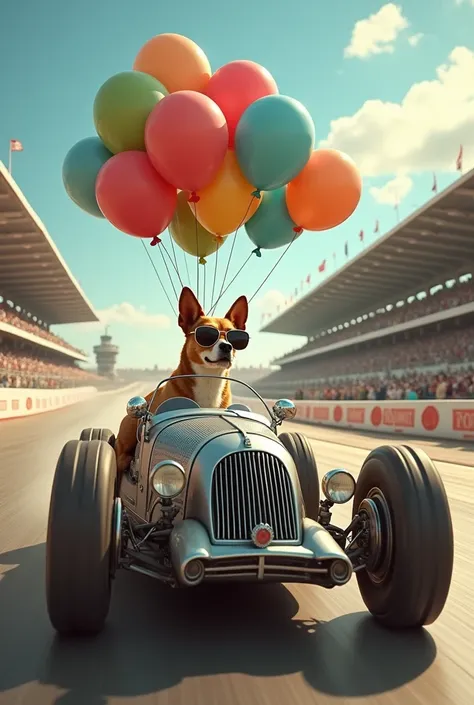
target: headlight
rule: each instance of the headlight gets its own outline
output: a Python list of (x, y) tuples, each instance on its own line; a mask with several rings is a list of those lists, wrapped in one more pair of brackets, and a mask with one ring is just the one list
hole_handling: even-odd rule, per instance
[(181, 493), (185, 485), (185, 470), (178, 462), (171, 460), (159, 462), (152, 471), (151, 481), (154, 489), (161, 498), (172, 499)]
[(348, 502), (354, 495), (356, 487), (356, 481), (350, 473), (343, 469), (334, 469), (325, 474), (322, 480), (322, 490), (327, 499), (336, 504), (342, 504)]

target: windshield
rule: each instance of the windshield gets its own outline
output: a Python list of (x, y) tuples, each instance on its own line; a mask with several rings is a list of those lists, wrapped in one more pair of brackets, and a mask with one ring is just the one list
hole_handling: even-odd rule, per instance
[[(230, 382), (231, 386), (232, 404), (242, 403), (248, 406), (252, 412), (260, 414), (272, 419), (271, 411), (269, 407), (255, 390), (251, 386), (244, 382), (238, 380), (231, 377), (225, 378)], [(190, 378), (191, 379), (212, 379), (223, 380), (222, 376), (216, 375), (190, 374), (192, 375), (176, 375), (172, 377), (166, 378), (160, 381), (155, 389), (154, 394), (150, 402), (149, 408), (151, 408), (155, 397), (159, 389), (163, 387), (169, 380), (182, 379)]]

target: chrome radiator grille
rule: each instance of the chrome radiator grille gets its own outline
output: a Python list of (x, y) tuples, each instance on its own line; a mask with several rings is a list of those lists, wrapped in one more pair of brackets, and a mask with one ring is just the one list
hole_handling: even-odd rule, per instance
[(292, 541), (298, 538), (294, 496), (290, 477), (283, 463), (276, 457), (266, 452), (254, 451), (243, 451), (226, 456), (215, 468), (212, 483), (212, 514), (215, 540), (250, 540), (252, 530), (258, 523), (268, 523), (274, 530), (274, 540)]

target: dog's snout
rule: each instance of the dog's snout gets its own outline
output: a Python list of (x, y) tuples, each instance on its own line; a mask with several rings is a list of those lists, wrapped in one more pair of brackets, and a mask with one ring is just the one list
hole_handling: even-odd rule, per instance
[(221, 352), (229, 355), (232, 349), (232, 344), (231, 346), (228, 342), (224, 342), (224, 341), (219, 344), (219, 348)]

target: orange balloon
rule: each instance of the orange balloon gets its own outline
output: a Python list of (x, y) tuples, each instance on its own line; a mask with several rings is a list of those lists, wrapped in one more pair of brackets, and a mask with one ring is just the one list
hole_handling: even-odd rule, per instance
[(144, 45), (138, 54), (133, 65), (133, 69), (153, 76), (163, 84), (170, 94), (182, 90), (191, 90), (203, 92), (211, 78), (211, 69), (208, 59), (200, 47), (190, 39), (181, 35), (168, 33), (155, 36)]
[(244, 177), (241, 171), (234, 151), (228, 149), (223, 163), (217, 175), (211, 184), (197, 193), (199, 199), (198, 204), (189, 204), (193, 211), (196, 205), (196, 218), (205, 229), (216, 235), (223, 236), (235, 231), (240, 226), (247, 222), (257, 210), (260, 204), (261, 200), (257, 198), (252, 198), (252, 192), (256, 190)]
[(349, 218), (355, 210), (360, 200), (362, 187), (362, 180), (355, 164), (350, 157), (343, 153), (332, 149), (318, 149), (313, 152), (307, 164), (298, 175), (288, 184), (286, 194), (286, 201), (290, 217), (299, 226), (306, 230), (317, 231), (330, 229), (339, 225)]

